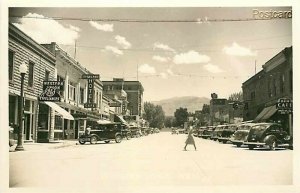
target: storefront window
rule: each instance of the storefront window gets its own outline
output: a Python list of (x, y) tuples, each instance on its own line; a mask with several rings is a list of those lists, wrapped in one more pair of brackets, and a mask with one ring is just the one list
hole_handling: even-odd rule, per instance
[(56, 130), (62, 130), (62, 126), (63, 120), (61, 116), (55, 115), (55, 119), (54, 128)]
[(16, 114), (17, 116), (16, 112), (17, 98), (16, 96), (15, 96), (9, 96), (9, 123), (15, 123), (16, 121)]
[(80, 131), (84, 131), (84, 120), (79, 120), (79, 127)]

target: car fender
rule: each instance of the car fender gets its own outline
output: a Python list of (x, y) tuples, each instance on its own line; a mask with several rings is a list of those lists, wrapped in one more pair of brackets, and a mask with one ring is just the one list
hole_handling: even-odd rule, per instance
[(118, 135), (122, 136), (120, 132), (117, 132), (115, 135), (115, 137)]
[(265, 137), (263, 141), (264, 143), (269, 144), (269, 142), (274, 140), (277, 141), (277, 140), (276, 136), (272, 135), (269, 135)]

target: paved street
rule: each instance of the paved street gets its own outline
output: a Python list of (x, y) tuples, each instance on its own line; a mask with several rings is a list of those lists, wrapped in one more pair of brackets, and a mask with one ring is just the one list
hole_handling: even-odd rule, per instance
[(188, 146), (188, 151), (183, 151), (184, 142), (186, 137), (184, 134), (176, 135), (171, 135), (170, 132), (160, 132), (162, 133), (122, 141), (119, 145), (113, 142), (106, 144), (99, 142), (95, 145), (75, 145), (75, 140), (66, 145), (40, 144), (24, 144), (28, 151), (20, 152), (10, 152), (10, 187), (53, 187), (58, 188), (62, 187), (83, 188), (100, 187), (115, 190), (120, 187), (140, 185), (151, 186), (190, 186), (213, 185), (288, 185), (292, 184), (292, 157), (293, 151), (289, 150), (279, 150), (275, 151), (261, 150), (257, 150), (251, 151), (245, 148), (237, 148), (229, 144), (223, 144), (213, 141), (197, 138), (195, 138), (198, 150), (196, 152), (192, 146)]

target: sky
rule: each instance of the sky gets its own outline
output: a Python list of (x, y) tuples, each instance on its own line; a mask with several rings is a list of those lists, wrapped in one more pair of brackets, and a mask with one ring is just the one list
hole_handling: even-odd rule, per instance
[[(42, 8), (9, 8), (9, 16), (21, 16), (9, 18), (16, 26), (39, 43), (48, 43), (55, 42), (94, 74), (100, 74), (101, 80), (111, 80), (115, 78), (123, 78), (127, 80), (139, 80), (144, 88), (144, 101), (155, 101), (168, 98), (186, 96), (210, 97), (210, 93), (217, 93), (220, 98), (227, 98), (230, 94), (241, 91), (242, 83), (262, 69), (262, 65), (283, 49), (292, 45), (292, 19), (274, 19), (245, 21), (245, 19), (253, 18), (253, 8), (262, 11), (290, 11), (291, 7), (193, 7), (153, 8), (147, 7), (129, 8)], [(232, 19), (240, 19), (243, 21), (227, 21)]]

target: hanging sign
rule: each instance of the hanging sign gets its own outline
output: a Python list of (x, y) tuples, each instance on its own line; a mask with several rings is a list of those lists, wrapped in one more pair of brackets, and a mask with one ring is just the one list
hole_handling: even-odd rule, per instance
[(45, 101), (60, 102), (61, 98), (60, 97), (60, 92), (63, 91), (64, 86), (64, 82), (62, 81), (43, 81), (43, 91), (38, 98), (39, 98), (40, 101)]

